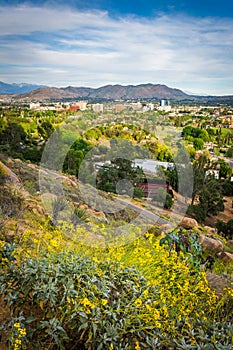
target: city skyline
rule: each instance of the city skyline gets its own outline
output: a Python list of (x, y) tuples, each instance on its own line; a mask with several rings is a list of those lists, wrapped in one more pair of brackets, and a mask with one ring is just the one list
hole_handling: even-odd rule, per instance
[(150, 1), (144, 2), (140, 0), (133, 2), (94, 0), (88, 2), (82, 1), (46, 1), (25, 2), (12, 0), (8, 1), (0, 1), (0, 80), (9, 83), (26, 82), (60, 87), (69, 85), (78, 86), (98, 87), (109, 84), (135, 85), (144, 83), (163, 84), (190, 93), (220, 95), (233, 95), (233, 77), (232, 73), (233, 59), (233, 4), (225, 0), (221, 2), (208, 0), (192, 2), (186, 1)]

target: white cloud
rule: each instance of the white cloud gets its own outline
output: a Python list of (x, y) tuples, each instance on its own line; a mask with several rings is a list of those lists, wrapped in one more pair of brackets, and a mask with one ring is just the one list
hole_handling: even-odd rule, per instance
[(88, 11), (83, 12), (66, 8), (31, 7), (26, 5), (13, 8), (2, 7), (0, 11), (0, 74), (7, 82), (27, 81), (59, 86), (72, 85), (98, 86), (109, 83), (135, 84), (147, 82), (158, 83), (164, 83), (170, 86), (193, 91), (200, 91), (212, 94), (233, 94), (233, 78), (231, 72), (233, 64), (233, 20), (224, 20), (213, 18), (196, 18), (181, 16), (162, 16), (151, 19), (132, 17), (112, 18), (105, 12)]

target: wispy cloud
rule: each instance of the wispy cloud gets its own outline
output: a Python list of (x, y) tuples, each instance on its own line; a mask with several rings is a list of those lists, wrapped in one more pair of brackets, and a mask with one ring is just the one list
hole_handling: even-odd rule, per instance
[(107, 12), (95, 11), (80, 11), (63, 7), (52, 8), (48, 7), (34, 7), (25, 5), (12, 8), (2, 7), (0, 11), (0, 74), (7, 81), (27, 81), (59, 86), (66, 85), (98, 86), (109, 83), (135, 84), (144, 82), (161, 83), (187, 90), (200, 91), (213, 94), (233, 94), (233, 78), (231, 74), (233, 63), (233, 19), (197, 18), (178, 15), (174, 16), (167, 16), (163, 15), (153, 18), (127, 17), (111, 18)]

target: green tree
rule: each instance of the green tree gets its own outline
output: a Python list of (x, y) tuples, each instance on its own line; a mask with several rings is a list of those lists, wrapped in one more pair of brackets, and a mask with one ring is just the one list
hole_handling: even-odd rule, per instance
[(194, 138), (193, 145), (196, 151), (197, 150), (202, 150), (204, 147), (204, 141), (200, 138), (196, 138), (195, 140)]
[(233, 147), (229, 148), (226, 152), (226, 156), (230, 158), (232, 158), (233, 156)]
[(45, 120), (43, 121), (37, 126), (38, 134), (43, 137), (44, 140), (48, 140), (48, 139), (52, 134), (54, 132), (54, 128), (52, 124), (49, 120)]
[(12, 150), (21, 152), (26, 140), (26, 136), (27, 136), (22, 126), (18, 124), (15, 122), (10, 122), (4, 130), (0, 133), (1, 144), (9, 144)]
[(81, 163), (84, 157), (83, 153), (82, 151), (70, 149), (67, 154), (63, 165), (63, 171), (68, 173), (69, 174), (74, 175), (78, 175), (78, 171)]
[(203, 188), (206, 178), (206, 174), (209, 169), (210, 169), (210, 162), (207, 156), (208, 155), (202, 154), (198, 159), (194, 161), (193, 166), (193, 177), (194, 175), (193, 187), (192, 200), (191, 204), (193, 205), (197, 197)]
[(219, 177), (221, 178), (225, 178), (226, 179), (230, 177), (232, 173), (232, 169), (231, 169), (230, 165), (223, 160), (221, 160), (220, 163)]
[(144, 174), (141, 168), (137, 167), (137, 168), (133, 167), (131, 160), (121, 158), (117, 158), (112, 160), (110, 165), (106, 165), (101, 168), (98, 173), (96, 178), (97, 188), (101, 189), (105, 191), (113, 192), (117, 193), (117, 186), (121, 183), (123, 188), (127, 191), (128, 187), (133, 188), (137, 187), (143, 180)]
[(213, 179), (209, 180), (211, 181), (206, 182), (199, 196), (199, 203), (200, 207), (202, 207), (206, 216), (212, 215), (216, 216), (220, 211), (224, 211), (224, 203), (220, 185), (217, 180)]
[(166, 177), (166, 179), (169, 185), (177, 192), (178, 190), (178, 176), (177, 169), (174, 167), (168, 167), (166, 173), (165, 171)]

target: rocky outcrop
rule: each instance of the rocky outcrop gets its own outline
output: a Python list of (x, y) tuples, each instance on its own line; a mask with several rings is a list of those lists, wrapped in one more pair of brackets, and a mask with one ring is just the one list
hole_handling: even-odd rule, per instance
[(206, 277), (208, 281), (209, 286), (213, 289), (215, 290), (216, 294), (217, 295), (219, 296), (223, 294), (224, 293), (224, 289), (229, 285), (227, 280), (225, 277), (221, 276), (218, 275), (212, 272), (208, 271), (206, 273)]
[(218, 254), (219, 258), (221, 258), (224, 262), (228, 263), (230, 263), (228, 262), (233, 263), (233, 254), (232, 254), (228, 252), (223, 251)]
[(198, 224), (196, 220), (191, 218), (185, 217), (184, 217), (179, 224), (179, 226), (183, 227), (185, 229), (191, 229), (195, 227), (198, 227)]
[(20, 180), (19, 179), (14, 172), (10, 169), (4, 164), (0, 161), (0, 170), (3, 175), (4, 173), (4, 176), (5, 180), (11, 182), (16, 183), (20, 183)]
[(223, 252), (224, 246), (224, 244), (220, 241), (216, 239), (208, 237), (202, 234), (200, 234), (200, 242), (203, 248), (203, 250), (208, 250), (212, 252), (218, 254), (216, 253)]

